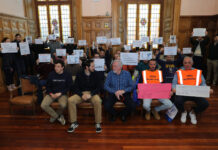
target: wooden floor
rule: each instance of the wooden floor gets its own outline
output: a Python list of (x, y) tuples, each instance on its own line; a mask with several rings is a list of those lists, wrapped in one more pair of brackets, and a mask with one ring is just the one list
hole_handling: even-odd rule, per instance
[(168, 123), (164, 118), (162, 113), (162, 119), (159, 121), (153, 119), (149, 121), (144, 120), (142, 116), (136, 114), (130, 118), (124, 123), (117, 119), (116, 122), (109, 122), (103, 113), (103, 130), (101, 134), (96, 134), (94, 124), (94, 120), (92, 110), (91, 115), (85, 110), (78, 110), (79, 115), (78, 118), (79, 126), (74, 133), (70, 134), (66, 132), (69, 124), (63, 126), (58, 123), (50, 124), (48, 121), (48, 116), (43, 112), (41, 112), (39, 108), (35, 116), (31, 115), (31, 109), (23, 112), (22, 108), (15, 108), (16, 115), (11, 115), (9, 111), (9, 106), (7, 102), (8, 93), (1, 95), (0, 100), (0, 150), (5, 150), (7, 149), (16, 150), (20, 149), (25, 150), (63, 150), (67, 149), (88, 150), (135, 150), (180, 150), (194, 149), (199, 150), (218, 149), (218, 87), (215, 87), (215, 94), (209, 99), (210, 105), (208, 109), (198, 117), (198, 125), (190, 125), (190, 118), (186, 124), (180, 124), (180, 116), (179, 114), (172, 123)]

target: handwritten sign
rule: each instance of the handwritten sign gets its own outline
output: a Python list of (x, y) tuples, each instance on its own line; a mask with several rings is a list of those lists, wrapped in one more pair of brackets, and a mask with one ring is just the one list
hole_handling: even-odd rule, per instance
[(86, 46), (87, 45), (87, 41), (85, 40), (79, 40), (78, 42), (78, 46)]
[(138, 63), (138, 53), (120, 53), (121, 61), (123, 65), (137, 65)]
[(174, 47), (164, 47), (164, 55), (177, 55), (177, 46), (172, 46)]
[(42, 39), (35, 39), (35, 44), (43, 44), (43, 43)]
[(96, 38), (97, 44), (106, 44), (107, 42), (107, 37), (105, 36), (99, 36), (97, 37)]
[(51, 54), (39, 54), (38, 57), (39, 55), (38, 59), (39, 57), (39, 62), (42, 63), (50, 63), (51, 61)]
[(23, 42), (25, 43), (19, 43), (20, 49), (20, 54), (23, 55), (29, 55), (30, 54), (30, 50), (28, 42)]
[(193, 48), (183, 48), (183, 54), (191, 54), (192, 53), (191, 49)]
[(49, 35), (48, 39), (49, 37), (49, 40), (56, 40), (56, 35), (54, 34), (50, 34), (52, 35)]
[(176, 95), (185, 96), (200, 97), (209, 98), (210, 96), (210, 87), (208, 86), (199, 86), (183, 85), (176, 85)]
[(148, 60), (152, 59), (152, 51), (144, 51), (140, 52), (140, 60)]
[(17, 47), (17, 43), (1, 43), (2, 53), (17, 53), (18, 52)]
[(67, 38), (66, 41), (67, 44), (74, 44), (74, 38)]
[(201, 37), (205, 36), (206, 32), (206, 28), (194, 28), (193, 31), (193, 36)]
[(138, 91), (139, 89), (138, 98), (141, 99), (168, 99), (170, 98), (171, 88), (171, 83), (154, 84), (144, 84), (140, 83), (139, 85), (138, 83)]
[(170, 42), (171, 44), (175, 44), (177, 42), (176, 39), (176, 35), (170, 35)]
[(67, 63), (70, 64), (79, 64), (79, 56), (77, 55), (68, 55), (67, 58)]
[(131, 45), (124, 45), (125, 52), (126, 51), (130, 51), (131, 49)]
[(95, 69), (97, 71), (105, 71), (104, 67), (105, 63), (105, 59), (94, 59)]
[(159, 38), (154, 38), (153, 40), (153, 44), (163, 44), (163, 37), (157, 37)]
[(56, 49), (56, 55), (59, 56), (66, 56), (66, 49)]
[(74, 55), (78, 55), (79, 57), (83, 57), (83, 55), (84, 51), (81, 49), (77, 49), (79, 50), (73, 50)]
[(121, 39), (119, 38), (111, 38), (111, 45), (120, 45), (121, 43)]
[(141, 48), (143, 46), (143, 42), (139, 40), (134, 40), (133, 43), (133, 47), (137, 47)]
[(150, 41), (148, 36), (144, 36), (146, 37), (141, 37), (141, 41), (144, 43), (148, 43)]
[(32, 42), (32, 36), (26, 36), (26, 38), (25, 38), (27, 42), (31, 44)]

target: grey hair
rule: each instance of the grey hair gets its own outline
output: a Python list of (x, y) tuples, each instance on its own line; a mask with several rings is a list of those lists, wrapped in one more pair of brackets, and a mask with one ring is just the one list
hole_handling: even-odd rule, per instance
[(191, 60), (192, 64), (194, 63), (193, 58), (189, 56), (185, 56), (183, 60), (183, 61), (188, 58), (189, 59)]
[(123, 65), (121, 61), (119, 60), (115, 60), (114, 59), (113, 64), (116, 62), (122, 67)]

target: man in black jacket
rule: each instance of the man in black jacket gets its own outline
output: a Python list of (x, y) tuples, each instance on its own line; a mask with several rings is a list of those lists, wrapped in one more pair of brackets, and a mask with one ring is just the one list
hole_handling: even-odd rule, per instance
[[(41, 104), (41, 108), (51, 116), (50, 118), (50, 122), (52, 123), (56, 121), (54, 120), (58, 120), (62, 125), (65, 125), (65, 121), (66, 122), (63, 115), (62, 116), (63, 112), (67, 105), (67, 93), (69, 90), (72, 83), (72, 78), (68, 73), (64, 71), (64, 62), (61, 60), (57, 60), (55, 63), (55, 71), (51, 72), (48, 77), (47, 82), (46, 92), (47, 94), (43, 100)], [(56, 100), (57, 100), (60, 106), (57, 112), (51, 107), (50, 106), (51, 103), (55, 101)]]
[[(203, 71), (203, 75), (205, 76), (206, 74), (206, 60), (205, 62), (206, 58), (206, 47), (209, 43), (210, 40), (208, 36), (207, 37), (207, 33), (206, 31), (206, 36), (204, 37), (199, 37), (195, 38), (192, 36), (190, 39), (190, 41), (193, 47), (192, 46), (193, 58), (194, 63), (193, 66), (194, 68), (199, 69)], [(193, 35), (193, 33), (191, 34)]]
[(77, 114), (76, 105), (85, 101), (91, 100), (90, 101), (94, 107), (95, 118), (96, 128), (96, 132), (99, 133), (102, 131), (100, 124), (101, 122), (101, 112), (102, 114), (101, 100), (98, 94), (99, 94), (100, 87), (99, 85), (99, 81), (94, 70), (94, 64), (93, 60), (88, 60), (82, 64), (83, 70), (79, 73), (77, 74), (74, 86), (74, 95), (68, 99), (68, 107), (70, 119), (71, 124), (68, 130), (68, 132), (74, 132), (75, 128), (79, 127), (78, 126), (77, 119)]

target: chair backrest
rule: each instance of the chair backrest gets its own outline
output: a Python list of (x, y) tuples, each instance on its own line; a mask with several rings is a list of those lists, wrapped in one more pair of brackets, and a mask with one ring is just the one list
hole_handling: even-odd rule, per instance
[(29, 79), (21, 78), (21, 82), (22, 94), (27, 93), (31, 93), (35, 91), (36, 90), (36, 86), (35, 85), (31, 83)]

